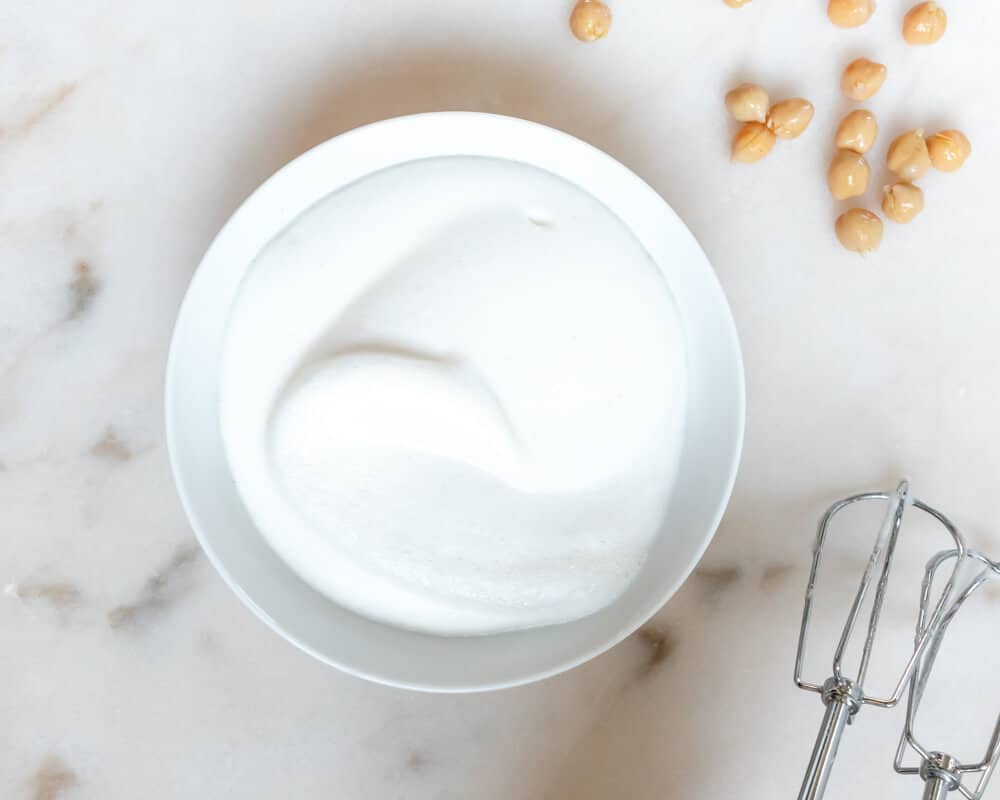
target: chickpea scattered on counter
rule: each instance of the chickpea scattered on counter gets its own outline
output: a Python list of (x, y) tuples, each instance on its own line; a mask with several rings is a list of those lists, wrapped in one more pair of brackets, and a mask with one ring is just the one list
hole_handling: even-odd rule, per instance
[(946, 130), (937, 133), (926, 139), (926, 144), (931, 163), (934, 168), (942, 171), (951, 172), (959, 169), (971, 153), (971, 145), (968, 139), (960, 130)]
[(890, 145), (887, 157), (887, 165), (890, 170), (905, 181), (911, 181), (921, 178), (929, 169), (931, 162), (926, 143), (923, 134), (923, 129), (917, 129), (900, 135)]
[(829, 0), (827, 12), (830, 20), (839, 27), (848, 28), (857, 27), (867, 22), (875, 11), (875, 0)]
[(844, 94), (849, 98), (856, 101), (864, 101), (872, 97), (880, 90), (887, 76), (887, 69), (885, 65), (870, 60), (866, 58), (858, 58), (848, 64), (844, 71), (841, 82), (841, 88)]
[(945, 33), (947, 26), (947, 14), (936, 2), (922, 2), (910, 9), (904, 18), (902, 29), (903, 38), (907, 43), (917, 45), (928, 45), (937, 42)]
[(740, 8), (750, 3), (752, 0), (723, 0), (728, 7), (733, 8)]
[(835, 223), (835, 233), (842, 246), (851, 251), (863, 254), (877, 249), (881, 241), (883, 232), (883, 224), (880, 218), (872, 212), (862, 208), (851, 208), (839, 216)]
[(777, 137), (785, 139), (794, 139), (803, 133), (813, 118), (814, 110), (813, 104), (802, 98), (791, 98), (775, 104), (767, 115), (767, 124), (774, 132)]
[(744, 83), (727, 93), (725, 100), (726, 107), (731, 116), (736, 120), (742, 122), (754, 121), (759, 122), (765, 122), (770, 102), (768, 94), (763, 88), (754, 84)]
[(774, 132), (763, 123), (749, 120), (742, 125), (734, 138), (732, 146), (732, 159), (737, 162), (750, 163), (758, 161), (767, 155), (773, 147), (776, 140)]
[(838, 149), (848, 150), (861, 154), (867, 153), (872, 147), (877, 136), (878, 128), (874, 115), (868, 110), (860, 109), (851, 112), (843, 118), (838, 127), (835, 138), (835, 144)]
[(867, 189), (870, 172), (869, 166), (864, 156), (850, 150), (838, 150), (831, 162), (828, 170), (827, 181), (831, 194), (838, 200), (843, 200), (862, 195)]
[(898, 223), (910, 223), (924, 208), (924, 193), (917, 185), (902, 181), (891, 186), (885, 186), (883, 192), (882, 209), (888, 219)]
[(579, 0), (572, 11), (570, 19), (570, 27), (572, 32), (577, 39), (584, 42), (592, 42), (605, 37), (611, 27), (612, 15), (609, 7), (599, 0)]

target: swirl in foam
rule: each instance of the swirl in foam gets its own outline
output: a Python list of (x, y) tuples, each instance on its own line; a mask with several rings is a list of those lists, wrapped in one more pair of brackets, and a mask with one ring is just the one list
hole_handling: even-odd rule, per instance
[(681, 447), (686, 389), (685, 357), (678, 313), (662, 275), (639, 243), (615, 215), (578, 187), (534, 167), (494, 159), (453, 157), (413, 162), (376, 173), (329, 196), (303, 214), (265, 248), (252, 265), (232, 311), (222, 373), (220, 417), (226, 450), (241, 497), (268, 543), (302, 578), (341, 605), (390, 624), (444, 635), (472, 635), (565, 622), (595, 612), (620, 597), (642, 565), (648, 545), (659, 532)]

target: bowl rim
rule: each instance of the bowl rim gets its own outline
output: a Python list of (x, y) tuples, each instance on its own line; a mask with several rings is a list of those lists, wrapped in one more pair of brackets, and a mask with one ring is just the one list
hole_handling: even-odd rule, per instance
[[(176, 318), (166, 364), (164, 391), (165, 438), (169, 462), (180, 503), (202, 549), (226, 584), (254, 614), (279, 635), (313, 657), (344, 672), (377, 683), (402, 688), (451, 693), (475, 692), (514, 687), (548, 678), (574, 668), (607, 651), (643, 625), (673, 596), (697, 565), (713, 539), (730, 500), (739, 467), (745, 435), (746, 397), (744, 365), (735, 322), (720, 282), (695, 237), (666, 201), (638, 176), (607, 153), (561, 130), (519, 118), (478, 112), (442, 111), (388, 118), (336, 135), (293, 159), (266, 179), (237, 207), (210, 243), (190, 280)], [(474, 134), (488, 130), (492, 135), (547, 138), (607, 163), (613, 164), (621, 179), (654, 196), (659, 205), (658, 211), (688, 237), (701, 257), (725, 323), (718, 332), (732, 360), (733, 396), (732, 440), (729, 445), (725, 477), (711, 518), (689, 560), (674, 581), (665, 582), (657, 594), (657, 602), (634, 613), (612, 634), (559, 664), (504, 680), (455, 682), (438, 684), (431, 681), (410, 681), (358, 667), (327, 654), (287, 629), (259, 605), (230, 571), (212, 543), (212, 539), (187, 482), (178, 443), (177, 386), (178, 361), (181, 357), (180, 333), (189, 323), (201, 279), (219, 257), (218, 244), (237, 220), (274, 189), (279, 180), (294, 170), (302, 171), (321, 158), (328, 158), (341, 143), (376, 133), (393, 135), (402, 140), (415, 138), (424, 142), (443, 126), (451, 128), (465, 126)], [(294, 219), (313, 203), (309, 201), (299, 204), (289, 219)], [(386, 160), (383, 167), (431, 156)], [(436, 153), (440, 156), (470, 154), (452, 151)], [(328, 192), (336, 191), (347, 183), (333, 183)], [(584, 187), (580, 188), (601, 200), (600, 195)], [(524, 162), (545, 168), (534, 161)]]

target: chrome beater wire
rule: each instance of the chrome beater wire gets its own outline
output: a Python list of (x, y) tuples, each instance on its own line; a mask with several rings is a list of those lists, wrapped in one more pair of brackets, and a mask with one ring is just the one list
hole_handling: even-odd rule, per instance
[[(844, 730), (864, 704), (890, 709), (898, 703), (917, 665), (936, 632), (953, 593), (958, 562), (930, 612), (921, 614), (922, 630), (917, 634), (915, 647), (891, 692), (883, 697), (866, 693), (865, 683), (893, 560), (904, 514), (910, 506), (928, 514), (943, 526), (951, 538), (951, 547), (960, 557), (964, 557), (966, 549), (962, 536), (947, 517), (911, 496), (908, 481), (902, 480), (894, 492), (874, 492), (855, 495), (836, 502), (828, 509), (819, 522), (805, 598), (795, 663), (794, 679), (797, 687), (820, 694), (826, 710), (799, 794), (799, 800), (819, 800), (823, 797)], [(804, 656), (818, 571), (831, 520), (844, 509), (857, 503), (873, 501), (888, 502), (887, 514), (876, 538), (833, 656), (832, 675), (822, 683), (807, 682), (802, 677)], [(877, 579), (859, 664), (852, 677), (844, 673), (844, 657), (876, 572)]]
[[(950, 791), (957, 791), (968, 800), (980, 800), (1000, 759), (1000, 717), (999, 713), (983, 759), (974, 763), (963, 763), (948, 753), (927, 749), (917, 739), (914, 730), (915, 717), (940, 648), (951, 622), (969, 598), (982, 586), (990, 580), (1000, 580), (1000, 565), (979, 552), (970, 551), (962, 558), (955, 549), (939, 553), (928, 562), (921, 589), (920, 612), (915, 638), (918, 642), (925, 636), (928, 629), (927, 617), (933, 581), (938, 569), (950, 559), (955, 559), (956, 568), (963, 562), (980, 570), (959, 594), (943, 616), (926, 650), (911, 678), (904, 729), (897, 750), (894, 767), (899, 774), (918, 774), (924, 782), (923, 800), (943, 800)], [(920, 757), (920, 766), (903, 766), (903, 760), (909, 747)], [(965, 784), (965, 776), (978, 775), (976, 785), (971, 788)]]

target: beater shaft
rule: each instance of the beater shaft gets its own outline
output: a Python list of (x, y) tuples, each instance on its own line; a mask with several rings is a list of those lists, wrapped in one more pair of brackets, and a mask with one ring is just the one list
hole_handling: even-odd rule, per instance
[(925, 784), (925, 788), (922, 800), (945, 800), (950, 789), (945, 781), (936, 777)]
[(823, 698), (826, 705), (826, 711), (805, 775), (799, 794), (799, 800), (818, 800), (823, 797), (845, 728), (859, 707), (857, 691), (849, 680), (838, 684), (831, 679), (824, 688)]

